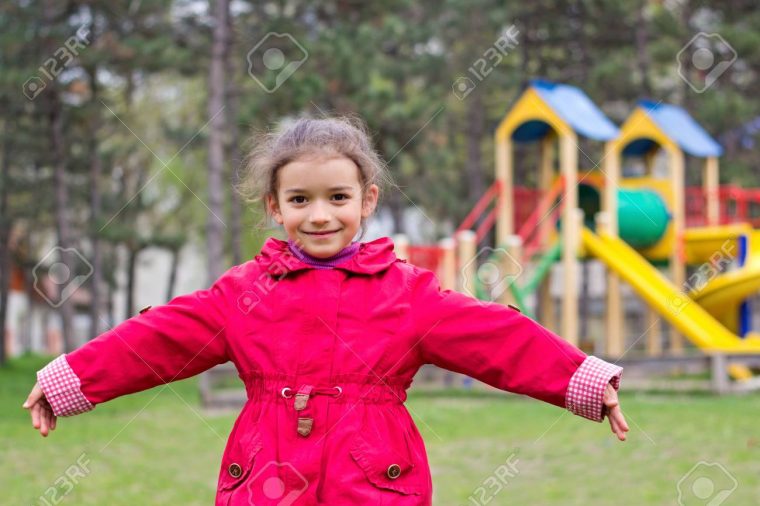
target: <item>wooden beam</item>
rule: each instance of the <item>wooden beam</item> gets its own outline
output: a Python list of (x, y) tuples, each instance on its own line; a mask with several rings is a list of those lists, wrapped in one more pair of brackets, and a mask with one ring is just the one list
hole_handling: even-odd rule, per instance
[(577, 137), (573, 131), (560, 136), (560, 169), (565, 182), (565, 187), (563, 192), (564, 206), (562, 217), (562, 247), (563, 291), (561, 336), (573, 345), (577, 345), (579, 341), (578, 336), (578, 276), (577, 255), (579, 243), (580, 232), (577, 228), (578, 194), (577, 190), (578, 166), (578, 156)]

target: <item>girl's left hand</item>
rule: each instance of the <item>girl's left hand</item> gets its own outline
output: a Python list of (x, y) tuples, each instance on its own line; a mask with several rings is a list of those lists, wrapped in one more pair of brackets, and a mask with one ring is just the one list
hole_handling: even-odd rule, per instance
[(53, 412), (52, 408), (48, 402), (40, 386), (36, 383), (22, 407), (30, 411), (33, 428), (39, 430), (42, 437), (47, 437), (51, 430), (55, 430), (57, 422), (57, 417)]
[(607, 416), (613, 433), (615, 433), (620, 441), (625, 441), (626, 437), (625, 432), (630, 431), (619, 405), (619, 402), (617, 392), (611, 384), (607, 384), (603, 400), (604, 406), (604, 412)]

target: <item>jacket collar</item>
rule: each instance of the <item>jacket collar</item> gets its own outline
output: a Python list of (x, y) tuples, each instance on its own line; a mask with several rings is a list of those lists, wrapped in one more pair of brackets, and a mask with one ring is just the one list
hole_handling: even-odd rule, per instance
[[(392, 239), (388, 237), (383, 237), (369, 242), (360, 242), (358, 251), (349, 259), (333, 268), (360, 274), (374, 274), (385, 270), (397, 260), (394, 251), (394, 245)], [(306, 269), (316, 268), (296, 258), (288, 247), (287, 241), (269, 237), (263, 246), (260, 254), (255, 257), (256, 262), (273, 275), (281, 275)]]

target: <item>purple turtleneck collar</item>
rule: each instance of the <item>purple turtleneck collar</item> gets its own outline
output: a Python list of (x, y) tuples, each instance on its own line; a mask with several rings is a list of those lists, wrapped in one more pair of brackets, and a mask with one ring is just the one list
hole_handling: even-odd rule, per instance
[(353, 242), (334, 255), (326, 258), (320, 258), (310, 255), (297, 245), (292, 239), (288, 239), (288, 247), (295, 257), (303, 262), (312, 266), (318, 269), (329, 269), (353, 257), (358, 251), (360, 246), (360, 242)]

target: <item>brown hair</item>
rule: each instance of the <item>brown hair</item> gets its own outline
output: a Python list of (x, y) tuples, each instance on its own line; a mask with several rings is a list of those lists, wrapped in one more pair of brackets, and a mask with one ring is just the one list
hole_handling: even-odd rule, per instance
[[(273, 131), (255, 132), (251, 139), (251, 148), (245, 162), (244, 172), (237, 187), (238, 191), (248, 203), (262, 202), (264, 209), (264, 217), (260, 226), (270, 215), (266, 202), (267, 194), (277, 200), (278, 184), (278, 169), (299, 158), (320, 154), (345, 156), (353, 161), (358, 167), (363, 202), (365, 191), (372, 183), (379, 186), (387, 169), (385, 163), (372, 147), (369, 133), (364, 122), (356, 116), (339, 116), (318, 119), (305, 117), (281, 121)], [(365, 236), (366, 228), (365, 219), (361, 218), (361, 237)]]

